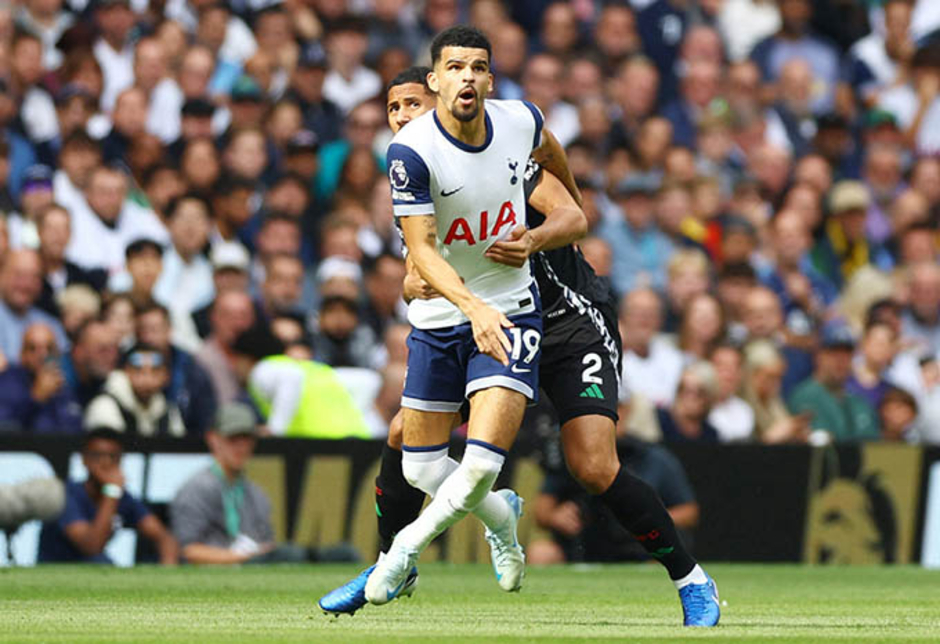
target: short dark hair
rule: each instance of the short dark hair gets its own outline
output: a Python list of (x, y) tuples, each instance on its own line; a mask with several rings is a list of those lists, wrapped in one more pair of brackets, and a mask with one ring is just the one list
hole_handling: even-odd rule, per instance
[(169, 310), (167, 307), (153, 300), (145, 302), (135, 308), (135, 318), (152, 312), (157, 311), (169, 322), (171, 318)]
[(249, 357), (257, 361), (273, 355), (278, 355), (284, 353), (284, 345), (273, 333), (267, 325), (257, 323), (237, 336), (231, 347), (232, 352)]
[(424, 66), (411, 66), (401, 72), (390, 81), (386, 89), (386, 94), (393, 88), (402, 85), (412, 83), (419, 84), (423, 86), (426, 92), (432, 93), (427, 83), (427, 75), (432, 72), (431, 68)]
[(201, 204), (205, 211), (208, 218), (212, 218), (212, 210), (210, 205), (204, 197), (198, 194), (190, 192), (170, 200), (165, 209), (167, 219), (170, 220), (174, 218), (180, 206), (187, 201), (195, 201)]
[(463, 25), (457, 25), (441, 32), (435, 37), (431, 45), (432, 65), (440, 61), (442, 50), (446, 47), (458, 47), (486, 49), (488, 61), (492, 59), (492, 46), (486, 36), (476, 28)]
[(95, 440), (106, 440), (116, 442), (123, 452), (123, 438), (121, 433), (109, 427), (100, 426), (89, 428), (84, 437), (82, 449), (83, 452), (87, 450), (91, 442)]

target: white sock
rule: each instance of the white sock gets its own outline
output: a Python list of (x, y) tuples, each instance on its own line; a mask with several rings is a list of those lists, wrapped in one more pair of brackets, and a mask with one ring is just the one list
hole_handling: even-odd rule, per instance
[(468, 444), (462, 463), (441, 485), (437, 494), (417, 519), (400, 531), (395, 540), (396, 545), (414, 551), (422, 552), (433, 539), (471, 511), (475, 511), (485, 524), (492, 529), (498, 529), (506, 523), (512, 510), (503, 498), (490, 491), (506, 458), (492, 450), (476, 444)]
[(707, 583), (707, 578), (703, 570), (697, 563), (690, 573), (681, 579), (673, 580), (676, 589), (680, 589), (691, 584), (703, 584)]

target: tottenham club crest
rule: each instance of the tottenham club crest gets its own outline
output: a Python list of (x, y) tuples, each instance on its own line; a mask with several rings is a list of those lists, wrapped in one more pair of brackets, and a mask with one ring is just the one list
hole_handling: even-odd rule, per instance
[(390, 181), (393, 187), (397, 190), (403, 190), (409, 185), (409, 178), (403, 160), (399, 159), (395, 159), (391, 163), (389, 170)]
[(510, 185), (515, 185), (518, 180), (517, 173), (518, 161), (514, 161), (510, 158), (507, 158), (507, 164), (509, 169), (512, 173), (510, 180)]

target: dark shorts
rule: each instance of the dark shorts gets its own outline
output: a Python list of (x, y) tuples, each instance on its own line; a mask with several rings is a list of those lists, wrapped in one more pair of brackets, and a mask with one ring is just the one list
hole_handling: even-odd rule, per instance
[(513, 345), (508, 366), (504, 366), (494, 359), (478, 351), (469, 322), (452, 328), (428, 330), (412, 329), (407, 341), (409, 351), (407, 372), (402, 399), (402, 407), (430, 412), (457, 412), (464, 400), (476, 391), (497, 386), (520, 392), (530, 400), (537, 400), (542, 337), (542, 320), (538, 312), (509, 317), (515, 326), (506, 331)]
[(602, 415), (610, 418), (616, 423), (618, 419), (618, 402), (622, 347), (615, 314), (610, 306), (593, 306), (580, 313), (576, 319), (569, 320), (557, 327), (549, 327), (544, 338), (540, 374), (541, 387), (553, 404), (561, 425), (577, 417), (588, 415)]

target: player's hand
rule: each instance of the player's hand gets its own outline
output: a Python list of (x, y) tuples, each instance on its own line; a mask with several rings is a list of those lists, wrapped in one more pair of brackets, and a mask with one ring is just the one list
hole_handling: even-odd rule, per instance
[(506, 238), (493, 244), (484, 255), (492, 261), (517, 268), (521, 268), (532, 253), (534, 241), (525, 226), (516, 226)]
[(476, 345), (480, 352), (493, 358), (505, 366), (509, 365), (508, 353), (511, 352), (512, 346), (510, 339), (504, 329), (515, 326), (504, 314), (481, 302), (474, 307), (465, 312), (470, 320)]
[(405, 277), (403, 287), (403, 296), (406, 302), (416, 299), (420, 299), (424, 300), (441, 297), (440, 293), (435, 289), (426, 281), (417, 274), (409, 272)]
[(583, 530), (583, 523), (580, 511), (577, 505), (571, 501), (567, 501), (560, 504), (555, 510), (553, 517), (553, 528), (560, 533), (566, 536), (571, 537), (575, 536)]

